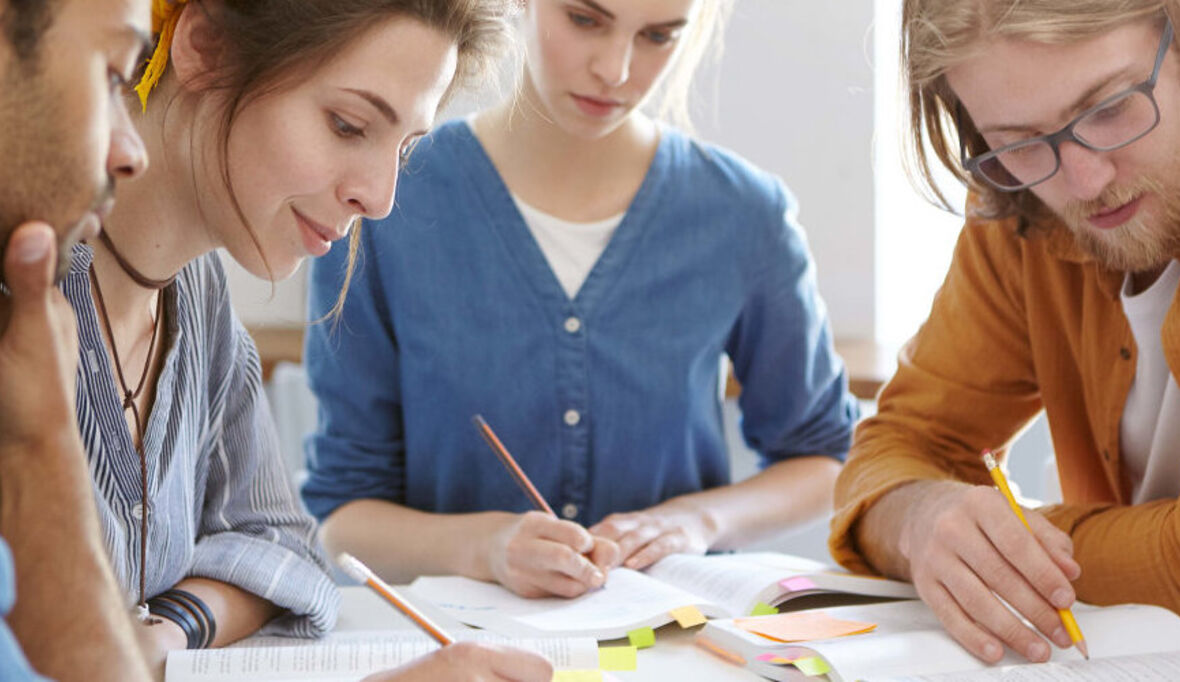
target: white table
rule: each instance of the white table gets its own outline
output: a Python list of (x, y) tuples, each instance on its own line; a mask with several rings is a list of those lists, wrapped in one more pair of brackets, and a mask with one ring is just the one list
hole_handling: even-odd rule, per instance
[[(698, 628), (684, 630), (674, 623), (656, 631), (656, 646), (638, 651), (637, 670), (610, 673), (622, 681), (665, 682), (752, 682), (764, 679), (747, 670), (725, 661), (692, 644), (692, 638)], [(361, 587), (341, 587), (342, 605), (336, 631), (388, 629), (413, 629), (413, 624), (369, 589)], [(433, 607), (416, 601), (417, 605), (441, 627), (454, 631), (468, 629), (448, 615)], [(410, 593), (402, 588), (401, 595), (409, 597)], [(609, 644), (625, 644), (623, 640)]]

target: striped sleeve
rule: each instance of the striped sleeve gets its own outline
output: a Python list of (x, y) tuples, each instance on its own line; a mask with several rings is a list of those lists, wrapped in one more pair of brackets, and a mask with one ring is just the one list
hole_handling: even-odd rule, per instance
[(277, 436), (263, 387), (257, 350), (247, 331), (230, 311), (221, 333), (232, 334), (232, 352), (211, 361), (215, 364), (230, 362), (212, 375), (224, 377), (213, 389), (212, 404), (223, 406), (211, 413), (208, 478), (190, 575), (226, 582), (259, 596), (287, 610), (269, 624), (262, 633), (304, 637), (321, 637), (334, 627), (340, 599), (317, 541), (315, 523), (300, 505), (284, 471)]

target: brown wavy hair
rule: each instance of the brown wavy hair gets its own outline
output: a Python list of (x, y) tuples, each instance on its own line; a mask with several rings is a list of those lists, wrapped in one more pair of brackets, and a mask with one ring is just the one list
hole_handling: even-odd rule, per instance
[[(458, 48), (457, 74), (442, 101), (446, 102), (456, 89), (478, 80), (498, 61), (508, 43), (508, 21), (520, 0), (190, 0), (181, 11), (204, 11), (223, 40), (222, 65), (212, 79), (212, 86), (228, 95), (218, 126), (219, 155), (223, 181), (236, 211), (247, 230), (269, 273), (270, 269), (257, 238), (238, 201), (227, 162), (230, 131), (239, 114), (257, 98), (280, 91), (325, 62), (351, 42), (382, 21), (395, 18), (412, 18), (452, 38)], [(360, 220), (350, 233), (348, 265), (338, 300), (326, 317), (337, 316), (343, 307), (359, 251)]]

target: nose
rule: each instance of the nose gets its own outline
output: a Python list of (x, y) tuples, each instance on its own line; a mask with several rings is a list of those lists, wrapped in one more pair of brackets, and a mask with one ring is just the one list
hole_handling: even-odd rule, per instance
[(1096, 199), (1116, 177), (1117, 170), (1109, 152), (1097, 152), (1086, 148), (1074, 142), (1066, 142), (1059, 147), (1061, 163), (1060, 173), (1064, 178), (1067, 188), (1076, 199), (1086, 201)]
[(113, 107), (111, 135), (107, 161), (107, 171), (114, 179), (127, 180), (140, 176), (148, 166), (148, 157), (144, 144), (129, 115), (126, 104), (122, 97), (118, 97)]
[(386, 217), (392, 210), (400, 164), (396, 154), (391, 161), (385, 158), (378, 163), (358, 164), (344, 181), (338, 186), (338, 199), (349, 207), (350, 211), (371, 219), (380, 219)]
[(616, 40), (605, 41), (601, 47), (592, 57), (591, 70), (595, 77), (608, 87), (618, 87), (628, 82), (634, 44), (628, 35)]

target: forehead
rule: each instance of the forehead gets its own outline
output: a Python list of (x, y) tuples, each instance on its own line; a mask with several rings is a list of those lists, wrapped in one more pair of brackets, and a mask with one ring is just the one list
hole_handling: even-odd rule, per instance
[(145, 35), (150, 35), (151, 27), (151, 0), (63, 0), (54, 15), (54, 21), (51, 30), (60, 28), (64, 39), (77, 40), (87, 37), (94, 39), (103, 39), (131, 28)]
[(309, 87), (325, 87), (369, 91), (387, 100), (394, 108), (405, 125), (413, 129), (429, 127), (434, 115), (434, 109), (454, 78), (457, 62), (457, 46), (451, 37), (413, 18), (398, 17), (384, 20), (352, 39), (337, 56), (312, 73), (305, 83)]
[[(594, 4), (611, 13), (619, 21), (642, 23), (655, 23), (692, 18), (698, 8), (708, 2), (714, 2), (718, 0), (589, 0)], [(556, 2), (575, 6), (584, 5), (580, 0), (555, 0)]]
[(1118, 85), (1126, 86), (1149, 77), (1161, 32), (1154, 22), (1144, 21), (1124, 25), (1092, 38), (1061, 44), (1052, 44), (1022, 39), (1000, 38), (984, 43), (970, 58), (946, 72), (948, 83), (977, 126), (1055, 123), (1065, 107), (1072, 105), (1077, 97), (1105, 79), (1123, 72), (1131, 76), (1131, 82), (1119, 81)]

